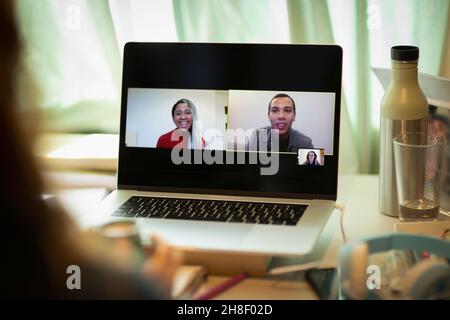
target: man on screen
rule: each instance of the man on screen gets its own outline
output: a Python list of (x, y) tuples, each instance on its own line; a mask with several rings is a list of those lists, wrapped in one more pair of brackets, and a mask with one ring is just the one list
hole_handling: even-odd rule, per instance
[[(289, 95), (281, 93), (274, 96), (271, 100), (268, 107), (268, 117), (270, 122), (270, 126), (264, 127), (256, 130), (252, 133), (246, 146), (246, 151), (268, 151), (291, 152), (297, 153), (300, 148), (306, 149), (309, 148), (314, 148), (311, 138), (292, 128), (292, 124), (295, 120), (296, 113), (295, 102)], [(272, 150), (272, 144), (274, 143), (274, 139), (278, 139), (278, 150)]]

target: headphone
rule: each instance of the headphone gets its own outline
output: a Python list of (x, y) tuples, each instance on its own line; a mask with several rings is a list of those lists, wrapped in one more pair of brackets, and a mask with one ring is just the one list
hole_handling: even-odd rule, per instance
[[(338, 273), (341, 297), (345, 299), (382, 299), (386, 298), (405, 299), (419, 299), (448, 298), (450, 294), (450, 266), (447, 262), (450, 257), (450, 242), (433, 237), (408, 234), (390, 234), (384, 236), (353, 242), (345, 245), (340, 252)], [(380, 289), (373, 289), (369, 290), (368, 285), (368, 255), (389, 250), (409, 250), (419, 254), (426, 253), (446, 258), (447, 261), (431, 256), (421, 260), (408, 269), (401, 278), (401, 292), (391, 296), (382, 295)]]

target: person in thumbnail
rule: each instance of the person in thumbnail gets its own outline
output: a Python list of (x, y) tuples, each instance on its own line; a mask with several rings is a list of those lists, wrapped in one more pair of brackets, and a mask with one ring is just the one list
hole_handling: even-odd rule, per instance
[[(309, 149), (314, 148), (311, 138), (292, 128), (292, 124), (295, 120), (296, 112), (295, 101), (288, 95), (283, 93), (279, 93), (270, 100), (268, 107), (268, 115), (270, 126), (265, 127), (255, 130), (251, 135), (246, 146), (246, 151), (256, 151), (260, 150), (265, 151), (272, 151), (272, 140), (278, 138), (279, 140), (278, 152), (293, 152), (297, 153), (299, 149)], [(276, 134), (272, 137), (272, 133)]]
[(306, 160), (303, 164), (303, 165), (310, 166), (320, 166), (320, 163), (317, 158), (317, 154), (314, 151), (310, 151), (307, 153)]
[(171, 112), (173, 121), (176, 127), (176, 128), (160, 136), (156, 146), (158, 148), (167, 148), (171, 149), (175, 147), (191, 149), (203, 149), (205, 146), (205, 142), (201, 136), (201, 130), (198, 119), (196, 108), (193, 102), (187, 99), (179, 99), (173, 106)]

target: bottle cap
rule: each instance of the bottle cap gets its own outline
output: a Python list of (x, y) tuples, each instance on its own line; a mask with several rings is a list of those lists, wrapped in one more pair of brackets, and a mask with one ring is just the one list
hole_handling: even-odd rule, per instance
[(419, 57), (419, 48), (414, 46), (393, 46), (391, 49), (391, 59), (397, 61), (417, 61)]

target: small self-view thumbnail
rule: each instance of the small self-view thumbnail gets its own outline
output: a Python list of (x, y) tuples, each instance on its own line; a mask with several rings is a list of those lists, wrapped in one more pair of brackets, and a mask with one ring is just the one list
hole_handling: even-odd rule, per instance
[(324, 149), (299, 149), (298, 152), (298, 163), (299, 165), (308, 166), (324, 166)]

